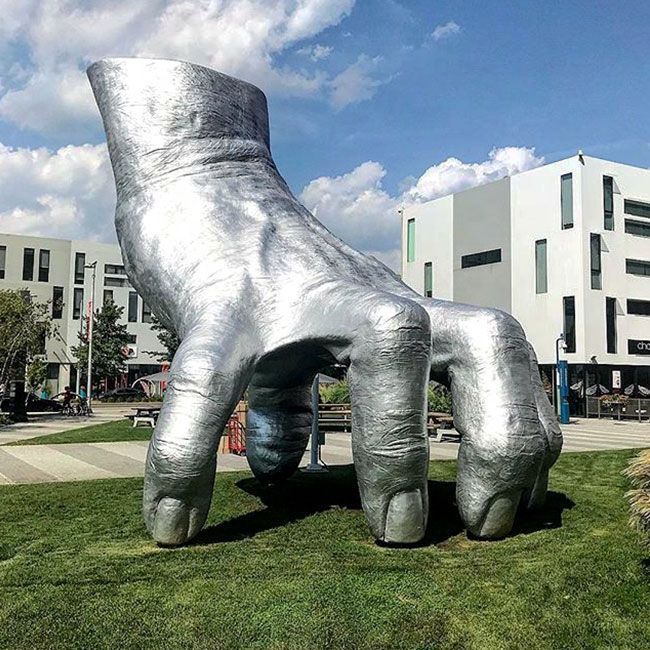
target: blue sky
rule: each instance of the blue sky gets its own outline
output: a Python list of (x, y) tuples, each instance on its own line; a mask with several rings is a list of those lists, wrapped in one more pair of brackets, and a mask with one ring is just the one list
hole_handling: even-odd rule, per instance
[[(150, 0), (142, 10), (125, 0), (2, 0), (4, 19), (0, 33), (0, 196), (0, 230), (69, 236), (81, 221), (88, 235), (103, 240), (112, 238), (110, 176), (107, 172), (101, 127), (81, 70), (96, 57), (115, 55), (150, 55), (193, 60), (262, 85), (270, 100), (273, 155), (293, 190), (332, 229), (353, 244), (394, 264), (398, 244), (395, 211), (402, 202), (430, 199), (453, 190), (574, 154), (581, 147), (587, 154), (650, 167), (650, 132), (646, 116), (650, 65), (650, 2), (451, 2), (379, 0), (225, 0), (217, 4), (197, 0), (191, 8), (177, 0)], [(368, 227), (375, 225), (376, 242), (368, 238)]]

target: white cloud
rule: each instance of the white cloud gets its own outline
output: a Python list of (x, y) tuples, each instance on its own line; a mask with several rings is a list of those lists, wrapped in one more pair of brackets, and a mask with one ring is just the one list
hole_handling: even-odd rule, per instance
[(408, 186), (398, 196), (391, 196), (381, 185), (387, 171), (378, 163), (371, 161), (363, 163), (347, 174), (335, 177), (321, 177), (309, 182), (300, 195), (300, 199), (309, 210), (335, 234), (356, 248), (375, 256), (394, 269), (399, 267), (399, 240), (400, 222), (397, 211), (400, 206), (428, 201), (464, 189), (496, 180), (543, 164), (543, 158), (536, 156), (533, 148), (515, 147), (493, 148), (486, 160), (479, 163), (465, 163), (455, 158), (450, 158), (430, 167), (418, 178), (410, 178)]
[(340, 110), (348, 105), (369, 99), (375, 94), (378, 87), (389, 81), (389, 79), (379, 79), (375, 74), (382, 58), (378, 57), (371, 58), (365, 55), (360, 55), (356, 62), (351, 65), (329, 82), (331, 90), (330, 102), (335, 110)]
[(33, 149), (8, 147), (0, 144), (0, 231), (67, 238), (94, 239), (106, 241), (115, 240), (113, 224), (115, 193), (112, 175), (105, 145), (66, 146), (54, 152), (44, 148)]
[(332, 53), (333, 47), (329, 46), (325, 46), (320, 44), (315, 45), (306, 47), (297, 50), (297, 53), (307, 56), (314, 62), (325, 59)]
[(457, 23), (452, 20), (444, 24), (437, 25), (431, 35), (436, 41), (450, 37), (457, 34), (461, 32), (461, 27)]
[[(27, 48), (33, 65), (25, 84), (7, 83), (8, 75), (0, 68), (4, 85), (10, 87), (0, 99), (0, 117), (32, 130), (48, 133), (76, 130), (97, 119), (84, 69), (91, 61), (108, 56), (147, 56), (190, 60), (248, 80), (259, 85), (266, 91), (305, 95), (322, 94), (326, 87), (327, 74), (318, 70), (309, 71), (276, 66), (276, 56), (300, 42), (314, 37), (327, 28), (338, 24), (352, 11), (355, 0), (201, 0), (150, 0), (143, 2), (128, 0), (49, 0), (45, 3), (25, 0), (16, 0), (16, 5), (0, 30), (0, 35)], [(326, 46), (314, 46), (312, 50), (314, 61), (322, 60), (328, 53)]]

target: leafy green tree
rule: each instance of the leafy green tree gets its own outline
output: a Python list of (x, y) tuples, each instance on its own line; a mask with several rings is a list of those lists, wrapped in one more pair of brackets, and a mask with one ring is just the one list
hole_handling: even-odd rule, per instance
[[(127, 368), (125, 363), (128, 358), (128, 350), (129, 336), (126, 325), (120, 322), (124, 309), (109, 301), (102, 306), (101, 310), (96, 310), (93, 316), (93, 343), (92, 358), (93, 386), (103, 377), (112, 377), (125, 372)], [(88, 349), (87, 334), (79, 333), (80, 344), (71, 349), (79, 362), (82, 374), (87, 382), (87, 377), (85, 371), (87, 367)]]
[(35, 391), (40, 387), (45, 385), (47, 380), (47, 362), (43, 359), (39, 357), (35, 357), (29, 364), (26, 371), (26, 380), (31, 390)]
[(430, 383), (428, 386), (427, 395), (428, 409), (433, 412), (446, 413), (452, 414), (452, 403), (450, 391), (444, 385), (434, 385)]
[(0, 384), (4, 384), (11, 379), (24, 380), (27, 365), (35, 356), (44, 354), (46, 340), (54, 334), (56, 330), (49, 312), (49, 304), (37, 302), (27, 290), (0, 290)]
[(175, 332), (168, 328), (152, 314), (151, 321), (151, 329), (156, 332), (157, 337), (164, 349), (164, 352), (156, 351), (146, 351), (144, 352), (156, 357), (157, 361), (162, 363), (166, 361), (171, 362), (181, 342)]
[(322, 402), (328, 404), (350, 404), (350, 396), (348, 382), (344, 380), (334, 383), (328, 384), (324, 384), (319, 387), (320, 395)]

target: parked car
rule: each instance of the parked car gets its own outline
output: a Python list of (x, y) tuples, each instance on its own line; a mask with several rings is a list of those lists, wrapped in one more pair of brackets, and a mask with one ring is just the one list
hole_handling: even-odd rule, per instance
[(62, 402), (52, 399), (45, 399), (32, 392), (26, 396), (26, 408), (27, 412), (57, 412), (62, 410)]
[(137, 388), (118, 388), (106, 392), (99, 396), (98, 400), (113, 399), (118, 401), (121, 400), (131, 400), (135, 398), (145, 398), (146, 396), (145, 392), (141, 389)]

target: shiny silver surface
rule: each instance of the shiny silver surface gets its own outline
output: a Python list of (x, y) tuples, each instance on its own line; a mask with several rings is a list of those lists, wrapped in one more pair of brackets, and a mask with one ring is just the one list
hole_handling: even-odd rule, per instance
[(311, 420), (310, 387), (316, 372), (333, 361), (348, 365), (353, 414), (352, 445), (362, 503), (374, 537), (390, 543), (412, 543), (423, 539), (429, 510), (427, 487), (426, 387), (430, 376), (451, 386), (455, 426), (462, 435), (458, 467), (457, 503), (469, 532), (488, 539), (508, 534), (523, 494), (527, 506), (539, 505), (544, 499), (548, 470), (558, 456), (562, 437), (538, 377), (533, 354), (517, 321), (501, 312), (420, 297), (381, 263), (354, 250), (331, 234), (293, 197), (271, 159), (266, 99), (260, 89), (198, 65), (167, 60), (109, 59), (93, 64), (87, 71), (104, 123), (117, 189), (116, 227), (130, 281), (161, 320), (176, 330), (183, 341), (173, 362), (172, 375), (148, 454), (144, 490), (144, 516), (148, 529), (159, 544), (184, 544), (200, 531), (210, 506), (219, 436), (244, 389), (249, 388), (248, 458), (254, 474), (264, 481), (279, 481), (295, 472), (308, 441)]

